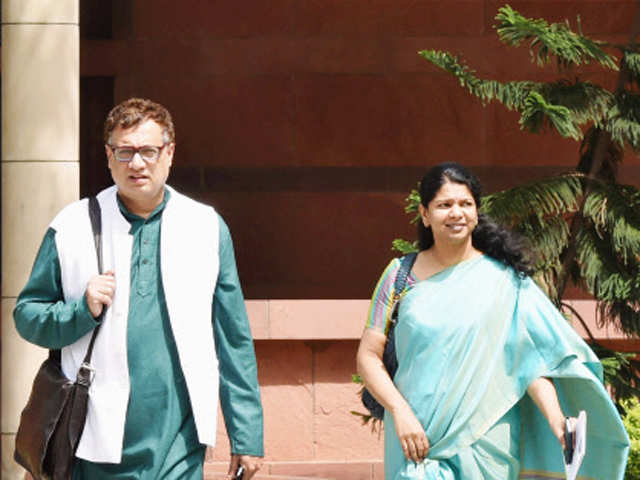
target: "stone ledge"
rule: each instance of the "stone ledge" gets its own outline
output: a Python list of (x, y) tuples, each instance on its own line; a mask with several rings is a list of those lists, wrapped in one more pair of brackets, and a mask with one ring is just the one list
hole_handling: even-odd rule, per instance
[[(384, 476), (383, 469), (383, 462), (379, 460), (329, 461), (298, 461), (276, 462), (265, 462), (258, 475), (253, 478), (257, 480), (378, 480), (383, 480)], [(228, 466), (226, 462), (205, 463), (205, 480), (221, 480), (225, 477), (225, 473)]]
[(360, 339), (369, 306), (369, 300), (247, 300), (246, 304), (251, 324), (252, 333), (255, 340), (305, 340)]
[[(247, 300), (246, 304), (254, 340), (356, 340), (360, 338), (368, 312), (370, 300), (297, 300)], [(606, 341), (622, 344), (635, 341), (609, 326), (599, 327), (595, 301), (591, 300), (570, 300), (566, 302), (571, 305), (583, 319), (597, 340)], [(587, 338), (586, 330), (575, 316), (571, 322), (575, 329), (583, 338)]]

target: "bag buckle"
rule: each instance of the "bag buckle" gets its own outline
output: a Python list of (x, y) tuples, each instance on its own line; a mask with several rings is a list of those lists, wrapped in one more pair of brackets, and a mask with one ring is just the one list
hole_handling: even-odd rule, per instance
[(88, 362), (83, 362), (80, 367), (78, 371), (76, 382), (77, 383), (88, 388), (91, 384), (95, 376), (95, 370)]

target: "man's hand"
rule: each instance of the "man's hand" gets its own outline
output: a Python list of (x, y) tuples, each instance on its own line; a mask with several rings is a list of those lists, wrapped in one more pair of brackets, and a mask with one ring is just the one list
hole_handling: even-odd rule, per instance
[(250, 480), (261, 467), (262, 465), (262, 458), (245, 455), (240, 455), (232, 454), (231, 456), (228, 474), (228, 478), (233, 479), (236, 472), (241, 464), (244, 468), (244, 472), (242, 480)]
[(115, 291), (115, 281), (114, 272), (111, 270), (104, 274), (94, 276), (89, 280), (85, 294), (87, 304), (91, 314), (94, 318), (98, 318), (102, 312), (104, 307), (109, 307), (112, 303)]

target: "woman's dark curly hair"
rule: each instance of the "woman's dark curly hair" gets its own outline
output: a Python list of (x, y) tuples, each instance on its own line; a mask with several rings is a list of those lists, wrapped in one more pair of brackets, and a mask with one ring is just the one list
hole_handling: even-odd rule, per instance
[[(533, 271), (524, 253), (523, 240), (505, 228), (493, 222), (484, 214), (478, 213), (478, 223), (472, 233), (472, 243), (475, 248), (492, 257), (504, 264), (512, 267), (522, 276), (530, 275)], [(456, 162), (446, 162), (435, 166), (426, 173), (420, 183), (420, 194), (421, 204), (426, 208), (445, 182), (465, 184), (469, 189), (479, 210), (481, 204), (482, 188), (478, 179), (466, 168)], [(431, 227), (427, 227), (420, 221), (418, 225), (418, 241), (420, 251), (428, 249), (435, 243)]]

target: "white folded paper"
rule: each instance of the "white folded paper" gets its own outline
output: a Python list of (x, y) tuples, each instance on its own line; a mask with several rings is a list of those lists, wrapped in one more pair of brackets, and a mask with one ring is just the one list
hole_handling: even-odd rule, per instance
[(587, 418), (586, 411), (580, 411), (577, 420), (574, 424), (572, 429), (575, 433), (575, 442), (572, 462), (568, 464), (565, 463), (566, 480), (575, 480), (585, 455), (586, 451)]

